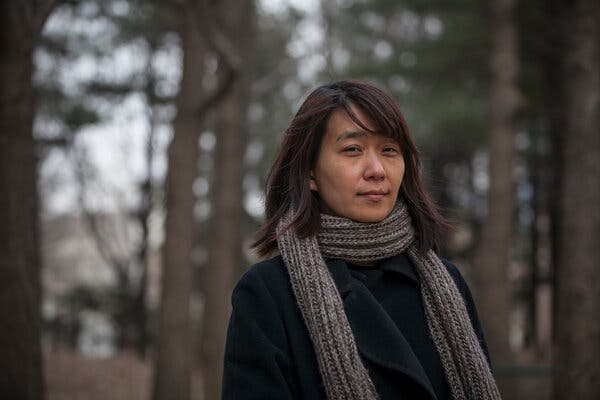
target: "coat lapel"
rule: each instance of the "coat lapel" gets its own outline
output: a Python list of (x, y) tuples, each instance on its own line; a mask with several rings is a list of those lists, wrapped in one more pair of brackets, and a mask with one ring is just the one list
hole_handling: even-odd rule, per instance
[(365, 286), (360, 282), (351, 278), (347, 265), (342, 260), (327, 260), (327, 264), (342, 297), (345, 311), (353, 332), (358, 349), (363, 357), (374, 363), (408, 376), (424, 387), (433, 399), (437, 399), (433, 388), (422, 366), (404, 336), (393, 321)]

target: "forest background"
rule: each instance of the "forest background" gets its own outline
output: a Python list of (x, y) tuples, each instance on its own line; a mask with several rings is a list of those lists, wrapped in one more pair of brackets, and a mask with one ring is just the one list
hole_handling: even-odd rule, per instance
[(248, 247), (263, 216), (263, 182), (286, 125), (308, 91), (316, 85), (345, 77), (372, 81), (389, 91), (400, 104), (422, 155), (426, 184), (455, 230), (447, 235), (442, 255), (458, 264), (473, 289), (504, 399), (600, 399), (600, 55), (600, 5), (594, 0), (457, 0), (450, 2), (423, 0), (315, 0), (299, 2), (279, 0), (6, 0), (0, 4), (0, 327), (0, 394), (6, 399), (220, 399), (220, 376), (231, 289), (243, 271), (257, 259)]

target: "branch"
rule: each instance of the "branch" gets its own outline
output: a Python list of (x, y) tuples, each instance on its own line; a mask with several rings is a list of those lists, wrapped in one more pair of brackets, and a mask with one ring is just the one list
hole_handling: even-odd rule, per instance
[(57, 4), (57, 0), (45, 0), (40, 5), (35, 8), (33, 15), (33, 25), (32, 27), (35, 38), (40, 34), (48, 17), (51, 13)]
[(198, 3), (194, 1), (190, 1), (190, 5), (195, 16), (199, 23), (200, 29), (206, 36), (209, 46), (222, 58), (222, 62), (235, 71), (240, 71), (242, 64), (242, 60), (239, 56), (235, 45), (217, 27), (215, 22), (218, 14), (215, 10), (216, 6), (211, 4), (211, 5), (205, 0), (201, 2), (203, 6), (204, 12), (198, 7)]
[(67, 148), (72, 144), (72, 140), (61, 136), (62, 137), (50, 138), (36, 138), (35, 141), (36, 144), (44, 148), (54, 147), (63, 148)]
[(202, 114), (208, 109), (220, 101), (229, 90), (237, 79), (242, 66), (242, 60), (238, 53), (234, 44), (216, 27), (214, 15), (215, 13), (213, 4), (209, 5), (206, 0), (202, 2), (202, 9), (199, 8), (197, 3), (193, 0), (188, 2), (192, 12), (198, 22), (201, 31), (205, 36), (209, 46), (217, 53), (220, 58), (220, 68), (224, 68), (225, 74), (219, 82), (214, 90), (203, 98), (197, 108), (196, 113)]
[(203, 97), (194, 113), (202, 115), (209, 109), (221, 101), (221, 100), (228, 92), (235, 82), (237, 78), (237, 72), (234, 71), (228, 68), (226, 71), (226, 76), (220, 79), (218, 83), (216, 88), (212, 90), (212, 92)]
[(87, 184), (85, 170), (85, 162), (82, 156), (78, 154), (76, 149), (72, 149), (75, 163), (75, 173), (79, 191), (78, 195), (78, 199), (83, 216), (93, 240), (94, 245), (99, 255), (113, 270), (120, 284), (126, 280), (127, 273), (125, 263), (117, 256), (113, 252), (110, 248), (109, 240), (103, 235), (100, 226), (99, 220), (96, 214), (88, 209), (85, 203), (85, 192)]

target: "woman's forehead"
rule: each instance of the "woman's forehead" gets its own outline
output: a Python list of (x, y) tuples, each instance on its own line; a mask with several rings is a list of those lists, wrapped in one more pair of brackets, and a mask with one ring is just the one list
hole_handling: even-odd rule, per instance
[(392, 132), (383, 129), (366, 113), (356, 106), (352, 106), (352, 111), (357, 121), (343, 108), (336, 109), (331, 113), (325, 127), (325, 134), (329, 136), (336, 142), (347, 139), (354, 139), (363, 137), (378, 136), (385, 138), (392, 138), (397, 141)]
[(359, 132), (363, 131), (368, 132), (377, 130), (376, 124), (374, 123), (373, 118), (356, 106), (350, 105), (349, 110), (342, 108), (335, 109), (330, 115), (327, 122), (326, 127), (327, 130), (343, 130), (341, 129), (355, 130)]

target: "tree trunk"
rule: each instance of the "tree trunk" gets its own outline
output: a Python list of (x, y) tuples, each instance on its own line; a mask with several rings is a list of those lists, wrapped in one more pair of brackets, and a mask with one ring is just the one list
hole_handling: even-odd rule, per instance
[(600, 276), (599, 262), (600, 258), (600, 97), (600, 6), (596, 0), (582, 0), (568, 3), (565, 15), (566, 50), (564, 78), (565, 86), (566, 114), (565, 139), (563, 145), (564, 165), (560, 208), (561, 226), (559, 255), (556, 272), (557, 331), (554, 364), (554, 399), (574, 398), (584, 400), (600, 398)]
[[(546, 30), (544, 29), (543, 41), (548, 44), (549, 50), (541, 61), (543, 80), (541, 97), (542, 96), (544, 108), (543, 112), (549, 123), (548, 132), (549, 153), (544, 155), (541, 163), (544, 169), (542, 189), (543, 197), (543, 207), (547, 209), (550, 221), (546, 237), (549, 242), (550, 257), (546, 266), (546, 270), (541, 279), (547, 281), (542, 284), (547, 285), (545, 290), (553, 291), (556, 286), (556, 276), (554, 272), (558, 258), (560, 238), (560, 195), (562, 188), (564, 128), (565, 124), (565, 113), (564, 86), (556, 83), (563, 80), (564, 70), (563, 59), (565, 52), (565, 48), (563, 29), (558, 28), (563, 26), (564, 20), (562, 0), (545, 1), (547, 14)], [(549, 318), (550, 318), (550, 331), (545, 333), (543, 338), (552, 338), (556, 329), (556, 296), (552, 295)], [(546, 346), (550, 341), (539, 342), (539, 348), (549, 352), (552, 346)]]
[[(226, 330), (230, 312), (230, 295), (241, 258), (241, 236), (243, 194), (242, 190), (243, 166), (247, 132), (248, 77), (246, 73), (237, 79), (228, 93), (218, 106), (216, 120), (216, 129), (217, 137), (213, 183), (213, 213), (210, 231), (208, 265), (203, 282), (203, 290), (205, 298), (201, 341), (201, 362), (204, 379), (204, 399), (220, 399)], [(247, 64), (252, 44), (254, 11), (252, 1), (227, 0), (220, 3), (220, 14), (225, 35), (229, 37), (243, 63)]]
[(192, 187), (197, 174), (198, 138), (201, 127), (201, 120), (197, 110), (203, 96), (202, 83), (204, 64), (205, 46), (198, 28), (198, 21), (188, 1), (185, 8), (182, 37), (183, 43), (183, 72), (177, 102), (177, 114), (174, 124), (173, 138), (168, 151), (168, 168), (166, 186), (166, 215), (165, 240), (163, 252), (163, 269), (158, 341), (153, 393), (153, 400), (164, 400), (171, 399), (186, 400), (190, 398), (190, 386), (192, 351), (190, 324), (190, 298), (192, 287), (192, 268), (191, 255), (193, 243), (194, 221), (194, 199)]
[(0, 219), (0, 343), (0, 392), (4, 398), (19, 399), (42, 399), (44, 395), (40, 338), (40, 306), (38, 204), (36, 181), (37, 164), (33, 134), (34, 95), (32, 88), (32, 56), (35, 43), (42, 26), (53, 5), (39, 2), (37, 7), (19, 2), (1, 2), (0, 7)]
[(513, 167), (515, 153), (514, 144), (516, 114), (519, 106), (519, 94), (517, 86), (518, 63), (516, 17), (517, 0), (495, 0), (491, 2), (492, 12), (492, 19), (490, 65), (491, 71), (489, 121), (489, 176), (488, 209), (487, 218), (482, 227), (481, 238), (476, 258), (475, 271), (479, 285), (479, 307), (483, 325), (493, 361), (497, 364), (508, 362), (511, 358), (508, 337), (510, 302), (510, 290), (507, 274), (512, 233), (513, 207), (514, 202)]
[(137, 257), (141, 266), (141, 276), (132, 301), (132, 316), (135, 322), (136, 329), (136, 353), (144, 360), (149, 343), (149, 333), (147, 327), (148, 312), (146, 302), (148, 279), (150, 240), (150, 223), (149, 218), (153, 211), (155, 203), (155, 188), (153, 182), (153, 176), (154, 152), (157, 121), (156, 123), (155, 107), (158, 101), (155, 91), (156, 81), (152, 67), (152, 63), (157, 47), (155, 38), (149, 38), (149, 56), (145, 71), (146, 77), (146, 82), (144, 90), (147, 105), (148, 127), (148, 137), (145, 143), (145, 161), (147, 174), (140, 186), (141, 198), (141, 204), (136, 216), (142, 230), (141, 237), (141, 242), (138, 248)]

